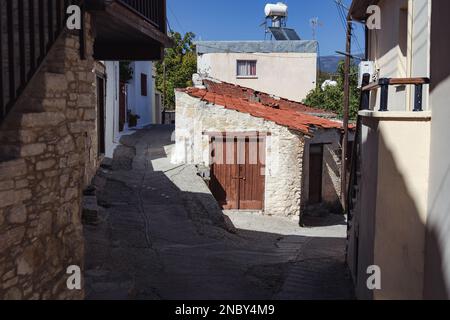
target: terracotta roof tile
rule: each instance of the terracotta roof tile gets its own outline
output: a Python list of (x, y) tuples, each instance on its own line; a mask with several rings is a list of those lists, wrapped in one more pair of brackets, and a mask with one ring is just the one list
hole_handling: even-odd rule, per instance
[(311, 136), (311, 127), (317, 127), (327, 129), (343, 129), (341, 122), (319, 117), (314, 115), (333, 115), (325, 111), (309, 107), (302, 104), (282, 99), (278, 100), (266, 94), (258, 93), (251, 89), (232, 85), (224, 83), (218, 83), (210, 81), (205, 81), (207, 89), (188, 88), (183, 91), (190, 95), (200, 99), (209, 103), (218, 105), (233, 110), (244, 113), (273, 122)]
[(292, 101), (286, 99), (278, 98), (277, 99), (266, 93), (256, 91), (252, 89), (231, 84), (223, 82), (220, 83), (209, 80), (204, 80), (204, 83), (208, 91), (213, 93), (245, 99), (252, 101), (257, 101), (267, 106), (276, 106), (282, 109), (293, 109), (302, 112), (332, 117), (336, 117), (336, 114), (325, 110), (311, 107), (298, 102)]

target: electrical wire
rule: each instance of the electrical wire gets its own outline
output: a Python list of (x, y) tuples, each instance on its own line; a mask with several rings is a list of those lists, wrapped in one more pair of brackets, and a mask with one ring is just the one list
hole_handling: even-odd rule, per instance
[[(342, 0), (332, 0), (335, 4), (337, 8), (339, 19), (343, 27), (345, 32), (349, 31), (347, 29), (350, 25), (347, 26), (347, 19), (346, 17), (348, 14), (349, 9), (342, 3)], [(355, 44), (359, 51), (359, 53), (363, 53), (364, 51), (359, 40), (357, 33), (353, 33), (353, 35), (352, 39), (354, 44)]]
[(180, 21), (174, 12), (170, 4), (168, 3), (167, 5), (169, 9), (170, 13), (171, 13), (180, 29), (183, 33), (184, 34), (186, 34), (185, 30), (180, 22)]

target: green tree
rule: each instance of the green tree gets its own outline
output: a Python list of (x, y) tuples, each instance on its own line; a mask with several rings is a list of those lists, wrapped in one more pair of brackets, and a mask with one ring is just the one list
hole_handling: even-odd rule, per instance
[[(337, 80), (338, 85), (334, 87), (329, 85), (324, 91), (321, 87), (325, 79), (321, 77), (318, 82), (318, 86), (310, 92), (303, 102), (307, 105), (317, 108), (323, 109), (337, 113), (341, 117), (343, 117), (344, 77), (344, 63), (342, 60), (339, 64), (337, 72)], [(352, 64), (350, 71), (350, 119), (356, 119), (359, 108), (360, 98), (360, 91), (357, 87), (358, 81), (358, 67)]]
[(197, 60), (195, 46), (193, 42), (195, 34), (191, 32), (186, 33), (183, 37), (179, 32), (175, 32), (170, 35), (174, 43), (173, 47), (166, 49), (164, 60), (156, 64), (157, 75), (156, 80), (156, 86), (159, 91), (164, 94), (165, 92), (165, 100), (163, 104), (168, 110), (175, 109), (175, 94), (174, 90), (178, 88), (184, 88), (192, 86), (192, 75), (197, 72)]
[(120, 61), (119, 65), (120, 69), (120, 81), (127, 82), (129, 82), (132, 78), (133, 80), (133, 70), (131, 67), (131, 62), (129, 61)]

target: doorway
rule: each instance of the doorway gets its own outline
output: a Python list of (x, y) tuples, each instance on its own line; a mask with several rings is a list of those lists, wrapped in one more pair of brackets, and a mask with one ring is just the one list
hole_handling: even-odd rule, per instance
[(263, 210), (264, 205), (265, 183), (265, 137), (256, 136), (254, 137), (246, 137), (244, 136), (231, 139), (225, 137), (221, 138), (216, 137), (211, 139), (211, 156), (212, 160), (211, 173), (211, 190), (214, 196), (224, 210)]
[(97, 82), (96, 80), (97, 88), (97, 123), (98, 131), (97, 129), (98, 135), (98, 155), (104, 155), (106, 150), (105, 131), (106, 116), (105, 107), (105, 97), (106, 99), (105, 92), (105, 88), (106, 82), (104, 78), (100, 76), (97, 76)]
[(309, 175), (309, 204), (311, 205), (318, 204), (322, 202), (322, 192), (323, 184), (322, 186), (323, 176), (323, 160), (324, 150), (322, 144), (310, 144)]
[(123, 132), (125, 127), (127, 110), (126, 103), (126, 83), (124, 82), (120, 82), (119, 99), (119, 132)]

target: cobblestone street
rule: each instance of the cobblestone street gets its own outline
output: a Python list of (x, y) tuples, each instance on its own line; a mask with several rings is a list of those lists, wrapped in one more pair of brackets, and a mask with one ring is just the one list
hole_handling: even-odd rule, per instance
[(297, 221), (248, 213), (226, 212), (226, 220), (203, 180), (196, 174), (196, 168), (191, 166), (175, 166), (170, 163), (172, 126), (162, 126), (138, 131), (134, 135), (122, 137), (122, 144), (116, 151), (113, 161), (99, 171), (95, 182), (98, 202), (101, 206), (98, 223), (85, 226), (86, 248), (86, 267), (85, 274), (87, 299), (168, 299), (172, 300), (221, 299), (227, 300), (272, 299), (353, 299), (353, 289), (345, 264), (346, 225), (342, 217), (333, 215), (308, 222), (318, 227), (300, 228)]

